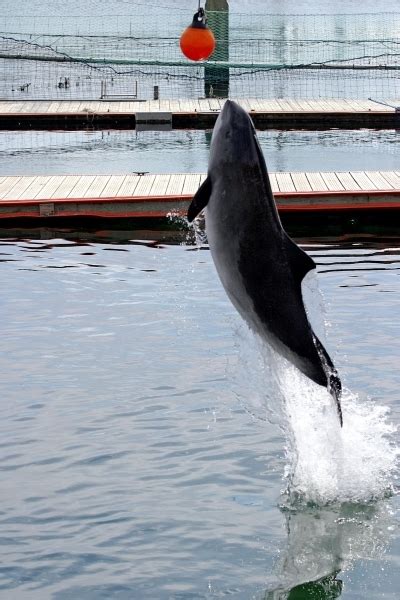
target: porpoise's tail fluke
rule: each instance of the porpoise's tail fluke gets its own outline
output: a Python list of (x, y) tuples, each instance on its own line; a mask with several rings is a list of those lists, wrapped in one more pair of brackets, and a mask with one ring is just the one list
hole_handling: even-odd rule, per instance
[(339, 419), (341, 427), (343, 427), (343, 418), (341, 404), (340, 400), (342, 388), (340, 379), (335, 370), (334, 372), (329, 375), (328, 382), (328, 389), (334, 399), (336, 403)]
[(336, 369), (329, 355), (320, 341), (314, 333), (313, 337), (316, 348), (323, 364), (327, 379), (328, 385), (328, 390), (335, 401), (341, 427), (343, 427), (343, 418), (341, 404), (340, 400), (342, 389), (341, 381), (339, 377)]

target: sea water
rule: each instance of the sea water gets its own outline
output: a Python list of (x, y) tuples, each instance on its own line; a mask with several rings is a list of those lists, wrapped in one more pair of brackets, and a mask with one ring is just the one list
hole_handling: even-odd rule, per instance
[[(206, 172), (212, 131), (174, 130), (165, 132), (143, 131), (90, 131), (0, 131), (1, 175), (83, 174), (116, 174), (138, 172), (191, 173)], [(266, 159), (269, 171), (352, 171), (381, 170), (396, 171), (398, 167), (399, 130), (357, 130), (295, 131), (258, 131), (257, 135)]]
[(323, 300), (322, 328), (329, 323), (324, 342), (343, 380), (343, 430), (329, 395), (303, 379), (255, 339), (230, 304), (220, 284), (207, 246), (164, 244), (155, 232), (126, 232), (123, 243), (99, 230), (93, 238), (84, 233), (16, 232), (1, 240), (1, 393), (0, 448), (3, 479), (0, 520), (2, 561), (0, 597), (22, 599), (187, 598), (287, 599), (290, 593), (326, 594), (319, 597), (397, 599), (400, 545), (398, 532), (397, 459), (399, 411), (398, 348), (399, 239), (329, 240), (303, 246), (318, 264), (318, 284)]

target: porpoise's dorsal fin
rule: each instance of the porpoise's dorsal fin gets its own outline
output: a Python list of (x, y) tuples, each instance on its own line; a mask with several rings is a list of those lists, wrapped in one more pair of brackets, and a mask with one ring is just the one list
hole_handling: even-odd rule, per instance
[[(324, 367), (324, 370), (326, 374), (328, 390), (334, 399), (336, 404), (338, 414), (341, 427), (343, 426), (343, 419), (340, 399), (342, 387), (341, 382), (336, 369), (329, 355), (323, 345), (312, 331), (314, 344), (316, 348)], [(306, 274), (317, 266), (312, 258), (301, 249), (285, 233), (285, 249), (288, 260), (294, 279), (301, 288), (301, 283)]]
[(317, 267), (313, 259), (305, 252), (285, 233), (285, 251), (294, 277), (296, 281), (300, 286), (303, 279), (308, 272)]
[(192, 222), (207, 205), (211, 195), (212, 188), (211, 181), (209, 177), (208, 176), (204, 182), (201, 185), (193, 198), (188, 210), (187, 215), (188, 221)]

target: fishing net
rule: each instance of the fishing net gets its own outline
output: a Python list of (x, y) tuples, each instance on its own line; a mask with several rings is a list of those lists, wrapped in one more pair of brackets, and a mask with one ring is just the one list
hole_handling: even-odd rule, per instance
[(187, 10), (161, 9), (155, 13), (153, 9), (139, 11), (135, 16), (71, 16), (67, 17), (27, 16), (0, 17), (0, 97), (4, 99), (111, 99), (115, 98), (139, 100), (153, 98), (157, 85), (159, 98), (197, 98), (207, 96), (227, 96), (239, 98), (349, 98), (386, 100), (400, 98), (400, 13), (324, 15), (278, 15), (208, 12), (208, 20), (217, 40), (217, 49), (208, 61), (200, 63), (191, 62), (182, 55), (179, 48), (179, 36), (192, 19)]

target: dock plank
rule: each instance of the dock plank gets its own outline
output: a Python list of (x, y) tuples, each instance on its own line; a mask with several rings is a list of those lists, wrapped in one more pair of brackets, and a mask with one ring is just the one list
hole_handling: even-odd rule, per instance
[(158, 174), (155, 178), (148, 195), (155, 196), (165, 196), (171, 176), (170, 174)]
[(305, 173), (299, 172), (294, 172), (291, 174), (294, 185), (295, 185), (296, 191), (300, 192), (312, 191), (312, 188), (309, 182)]
[(31, 112), (39, 113), (44, 114), (47, 112), (48, 108), (50, 103), (47, 101), (39, 101), (32, 107)]
[(362, 171), (363, 172), (352, 172), (352, 176), (359, 185), (361, 189), (378, 189), (376, 185), (371, 180), (366, 173)]
[(140, 196), (148, 196), (152, 187), (153, 184), (156, 177), (156, 175), (152, 175), (148, 174), (150, 175), (142, 175), (138, 184), (135, 191), (135, 195)]
[(312, 110), (311, 106), (307, 100), (305, 99), (296, 99), (296, 103), (298, 106), (300, 111), (305, 112), (311, 112)]
[(275, 173), (270, 173), (269, 176), (271, 184), (271, 188), (273, 193), (279, 192), (279, 188)]
[(49, 104), (48, 111), (46, 112), (57, 112), (60, 105), (60, 101), (54, 101)]
[(276, 177), (279, 189), (279, 191), (284, 192), (296, 192), (296, 188), (293, 181), (290, 173), (276, 173)]
[(328, 188), (320, 173), (316, 172), (306, 172), (306, 176), (312, 189), (312, 191), (326, 191), (329, 189)]
[(210, 105), (208, 99), (199, 99), (198, 102), (198, 107), (199, 105), (198, 111), (201, 112), (211, 112)]
[(390, 190), (395, 188), (395, 186), (390, 183), (379, 171), (368, 171), (367, 175), (369, 179), (373, 182), (377, 189), (384, 190)]
[(66, 177), (65, 175), (60, 175), (58, 176), (51, 176), (48, 181), (36, 195), (34, 199), (51, 199), (54, 193), (61, 184), (62, 184)]
[(74, 184), (69, 190), (66, 196), (68, 198), (84, 198), (86, 192), (92, 184), (94, 180), (94, 177), (90, 175), (82, 175)]
[[(93, 112), (126, 112), (130, 113), (139, 110), (143, 112), (173, 112), (188, 111), (188, 106), (191, 112), (206, 111), (219, 111), (226, 100), (220, 98), (203, 98), (197, 99), (182, 98), (178, 99), (148, 100), (139, 102), (124, 100), (120, 101), (78, 100), (0, 100), (0, 113), (13, 113), (34, 112), (38, 113), (57, 112), (63, 113), (70, 112), (80, 112), (86, 110)], [(364, 112), (394, 112), (394, 106), (400, 104), (399, 100), (383, 100), (383, 104), (377, 103), (370, 100), (364, 100), (348, 98), (339, 99), (331, 98), (271, 98), (267, 99), (251, 98), (234, 98), (246, 110), (254, 109), (255, 111), (272, 112), (282, 111), (287, 112), (311, 111), (316, 112), (347, 112), (351, 113)]]
[[(70, 193), (76, 184), (81, 178), (83, 176), (77, 175), (68, 175), (60, 184), (54, 191), (51, 197), (52, 200), (61, 199), (68, 197)], [(93, 177), (94, 180), (94, 176)]]
[(361, 189), (362, 189), (360, 185), (358, 183), (354, 178), (352, 173), (350, 172), (337, 172), (337, 176), (346, 191), (357, 191)]
[(12, 189), (22, 178), (22, 176), (10, 176), (0, 183), (0, 199), (2, 199), (4, 195), (8, 194)]
[(23, 102), (19, 102), (15, 104), (15, 112), (18, 113), (19, 113), (24, 110), (24, 104)]
[(136, 103), (135, 113), (138, 109), (138, 105), (140, 107), (139, 112), (169, 112), (169, 108), (164, 111), (160, 103), (160, 100), (156, 100), (152, 99), (154, 100), (149, 100), (144, 103)]
[(33, 101), (29, 102), (26, 101), (17, 103), (17, 108), (16, 112), (20, 113), (21, 114), (29, 113), (34, 110), (35, 106), (36, 106), (37, 102)]
[(360, 110), (364, 110), (364, 107), (361, 108), (361, 107), (356, 100), (352, 99), (343, 99), (342, 101), (344, 105), (348, 108), (348, 110), (355, 113), (355, 112), (359, 112)]
[[(235, 100), (246, 112), (250, 112), (250, 105), (248, 99), (237, 99), (239, 100)], [(223, 108), (224, 103), (225, 105), (225, 100), (223, 99), (221, 99), (221, 108)]]
[[(360, 110), (369, 111), (375, 111), (377, 110), (381, 112), (389, 112), (393, 110), (394, 109), (390, 106), (386, 106), (369, 100), (364, 101), (356, 100), (357, 104)], [(390, 102), (387, 103), (390, 104)]]
[(100, 194), (99, 198), (100, 197), (115, 197), (119, 195), (119, 191), (125, 179), (125, 175), (112, 175)]
[(161, 100), (159, 101), (160, 103), (160, 112), (171, 112), (170, 103), (170, 101), (168, 100)]
[(1, 102), (0, 105), (0, 114), (9, 114), (18, 112), (14, 109), (14, 108), (12, 103), (8, 101), (9, 102)]
[[(41, 209), (42, 202), (54, 202), (58, 208), (49, 208), (49, 216), (94, 216), (115, 217), (164, 216), (173, 210), (185, 215), (188, 203), (206, 177), (206, 173), (165, 173), (161, 174), (77, 175), (64, 175), (0, 176), (0, 218), (25, 216), (46, 218), (48, 209)], [(278, 199), (278, 207), (280, 211), (370, 209), (400, 209), (400, 171), (360, 171), (356, 172), (326, 172), (270, 173), (271, 186)]]
[(125, 177), (119, 189), (119, 196), (121, 197), (130, 196), (134, 196), (136, 191), (137, 186), (140, 180), (141, 180), (141, 176), (134, 174), (130, 174)]
[(380, 171), (380, 175), (393, 186), (394, 189), (400, 189), (400, 176), (398, 175), (393, 171), (383, 171), (385, 172)]
[[(97, 175), (83, 193), (83, 195), (78, 197), (89, 198), (87, 197), (95, 198), (100, 197), (103, 190), (107, 184), (111, 176), (109, 175)], [(74, 196), (77, 197), (79, 196)]]
[(30, 183), (19, 196), (19, 200), (25, 199), (34, 200), (37, 194), (39, 194), (43, 188), (48, 182), (48, 176), (41, 176), (39, 175)]
[(312, 100), (312, 102), (315, 108), (314, 109), (315, 112), (331, 112), (331, 108), (328, 102), (322, 99), (318, 100)]
[(15, 200), (19, 199), (20, 197), (25, 191), (35, 180), (38, 176), (22, 176), (15, 184), (11, 186), (8, 192), (2, 194), (2, 200), (6, 200), (10, 199)]
[[(79, 124), (84, 125), (88, 119), (98, 126), (110, 127), (111, 122), (119, 126), (127, 124), (131, 125), (133, 116), (137, 112), (165, 112), (174, 114), (173, 127), (191, 127), (203, 129), (212, 126), (215, 120), (214, 115), (220, 111), (225, 101), (219, 98), (147, 100), (140, 103), (130, 100), (103, 101), (99, 100), (21, 100), (0, 100), (0, 116), (5, 128), (9, 129), (27, 128), (48, 129)], [(312, 128), (316, 126), (353, 127), (395, 127), (397, 122), (394, 106), (400, 104), (399, 100), (386, 102), (391, 106), (386, 106), (367, 100), (354, 99), (310, 98), (273, 98), (269, 99), (249, 98), (235, 99), (248, 112), (252, 112), (254, 121), (262, 126), (273, 119), (277, 114), (277, 126), (292, 128), (298, 124), (303, 128)]]
[(110, 113), (111, 107), (111, 103), (103, 100), (101, 100), (101, 106), (99, 110), (99, 113), (103, 114), (107, 114)]
[(180, 99), (179, 101), (180, 111), (186, 113), (191, 113), (195, 112), (195, 110), (196, 106), (194, 101), (189, 99)]
[(325, 101), (327, 105), (332, 112), (348, 112), (349, 108), (343, 101), (335, 99), (330, 99), (329, 101)]
[(293, 112), (293, 107), (289, 101), (282, 99), (277, 99), (276, 101), (280, 108), (282, 112)]
[(200, 185), (200, 182), (201, 174), (197, 173), (193, 174), (187, 174), (185, 177), (184, 186), (183, 184), (182, 194), (184, 195), (195, 194)]
[(322, 172), (321, 175), (323, 179), (326, 184), (329, 191), (339, 191), (344, 190), (344, 188), (342, 184), (338, 178), (335, 172)]
[(210, 110), (217, 112), (221, 110), (221, 104), (219, 100), (220, 99), (213, 98), (209, 98), (208, 101)]
[(185, 181), (186, 174), (171, 174), (171, 175), (168, 186), (166, 191), (166, 195), (181, 195)]
[(292, 111), (295, 112), (301, 112), (308, 111), (308, 107), (304, 105), (306, 104), (305, 103), (298, 99), (287, 99), (287, 101), (290, 106)]
[[(87, 189), (89, 185), (90, 176), (79, 175), (70, 187), (66, 193), (65, 198), (83, 198), (83, 189)], [(72, 183), (71, 175), (66, 178)]]
[(169, 101), (170, 107), (169, 112), (176, 113), (180, 111), (180, 109), (179, 100), (171, 100)]

